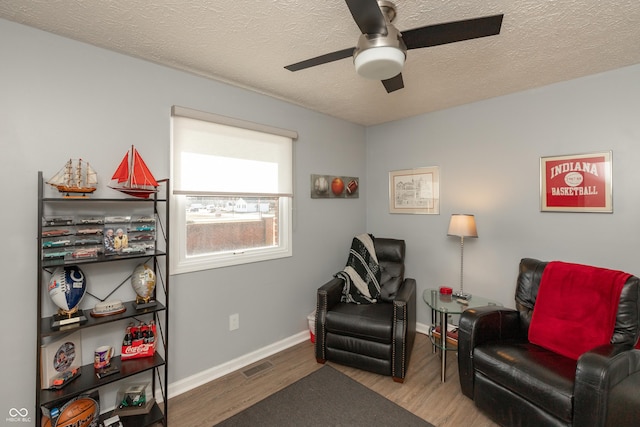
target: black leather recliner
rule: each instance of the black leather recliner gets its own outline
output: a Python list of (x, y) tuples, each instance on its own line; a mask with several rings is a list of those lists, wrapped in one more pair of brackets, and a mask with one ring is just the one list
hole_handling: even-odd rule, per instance
[(335, 277), (317, 290), (316, 331), (315, 353), (318, 363), (324, 363), (328, 360), (341, 364), (393, 377), (394, 381), (403, 383), (416, 334), (416, 283), (414, 279), (404, 277), (405, 241), (395, 239), (375, 238), (374, 245), (376, 254), (381, 271), (381, 301), (374, 304), (358, 304), (341, 302), (344, 280)]
[[(615, 427), (640, 425), (640, 351), (632, 348), (639, 338), (640, 298), (640, 279), (632, 275), (623, 287), (618, 308), (614, 333), (610, 343), (586, 352), (576, 361), (528, 342), (528, 330), (542, 274), (547, 262), (526, 258), (521, 260), (516, 292), (516, 310), (494, 307), (482, 307), (467, 310), (461, 315), (458, 334), (458, 358), (460, 383), (463, 394), (474, 400), (476, 406), (496, 422), (504, 426), (533, 426)], [(597, 319), (584, 319), (586, 328)], [(566, 302), (567, 311), (571, 309), (571, 300)]]

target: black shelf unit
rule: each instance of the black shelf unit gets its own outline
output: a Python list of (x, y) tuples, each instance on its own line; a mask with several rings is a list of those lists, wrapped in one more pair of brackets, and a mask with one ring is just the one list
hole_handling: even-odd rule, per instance
[(157, 250), (152, 254), (146, 253), (142, 254), (122, 255), (113, 255), (105, 256), (103, 253), (94, 258), (77, 259), (73, 260), (57, 259), (42, 260), (42, 268), (54, 268), (59, 266), (72, 265), (93, 264), (97, 263), (110, 262), (140, 258), (145, 258), (166, 256), (166, 252)]
[[(53, 406), (76, 396), (145, 372), (151, 376), (151, 390), (156, 401), (149, 413), (142, 415), (120, 417), (124, 427), (142, 427), (158, 424), (168, 425), (168, 383), (169, 281), (169, 180), (159, 180), (160, 191), (148, 199), (132, 198), (66, 198), (44, 197), (45, 185), (42, 172), (38, 172), (38, 213), (37, 256), (38, 267), (37, 280), (37, 339), (36, 346), (37, 358), (36, 375), (36, 426), (41, 424), (41, 406)], [(146, 262), (151, 262), (156, 276), (155, 305), (138, 309), (134, 300), (123, 302), (126, 309), (123, 313), (101, 317), (91, 317), (89, 309), (85, 309), (86, 323), (67, 325), (58, 328), (52, 327), (52, 316), (42, 316), (42, 286), (46, 286), (45, 274), (60, 266), (64, 266), (109, 263), (110, 270), (116, 268), (119, 261), (145, 258)], [(46, 208), (54, 212), (71, 208), (75, 213), (91, 207), (94, 211), (101, 208), (105, 211), (117, 204), (141, 206), (152, 210), (158, 227), (156, 242), (161, 238), (164, 243), (164, 250), (155, 249), (151, 253), (124, 255), (100, 255), (94, 258), (76, 259), (43, 259), (43, 220)], [(92, 329), (98, 335), (100, 326), (141, 316), (152, 317), (158, 328), (158, 347), (154, 356), (124, 360), (119, 356), (112, 359), (112, 363), (120, 367), (120, 372), (100, 379), (95, 374), (93, 364), (83, 365), (80, 369), (81, 375), (59, 390), (45, 389), (41, 388), (41, 346), (44, 338), (67, 333), (71, 331)], [(112, 415), (112, 411), (101, 414), (101, 420)], [(164, 193), (163, 197), (159, 197), (160, 192)], [(165, 209), (159, 211), (163, 204)], [(161, 396), (156, 395), (158, 389)], [(122, 284), (113, 287), (119, 288)]]
[[(136, 309), (135, 305), (135, 301), (129, 301), (123, 303), (126, 309), (124, 313), (101, 317), (92, 317), (86, 311), (87, 322), (80, 325), (83, 328), (114, 322), (133, 317), (137, 317), (152, 313), (166, 310), (166, 308), (163, 304), (158, 302), (155, 306), (142, 309)], [(51, 317), (44, 317), (40, 319), (41, 327), (40, 337), (52, 336), (59, 334), (65, 334), (78, 328), (77, 326), (72, 325), (66, 330), (64, 326), (60, 328), (53, 328), (51, 325)]]

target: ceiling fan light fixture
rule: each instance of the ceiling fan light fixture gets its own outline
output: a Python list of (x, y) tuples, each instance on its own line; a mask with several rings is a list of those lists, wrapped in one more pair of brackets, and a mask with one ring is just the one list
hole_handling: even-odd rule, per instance
[(364, 78), (376, 80), (384, 80), (392, 78), (401, 73), (406, 57), (405, 52), (399, 48), (388, 46), (379, 46), (370, 48), (360, 51), (354, 59), (355, 68), (357, 73)]

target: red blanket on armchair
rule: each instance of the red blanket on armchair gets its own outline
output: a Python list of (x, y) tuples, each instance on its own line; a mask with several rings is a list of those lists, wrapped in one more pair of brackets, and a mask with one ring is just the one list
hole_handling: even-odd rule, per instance
[(623, 272), (590, 266), (553, 261), (548, 263), (543, 272), (529, 330), (529, 341), (547, 349), (571, 358), (577, 360), (581, 354), (598, 346), (609, 343), (613, 334), (621, 291), (624, 284), (631, 275)]

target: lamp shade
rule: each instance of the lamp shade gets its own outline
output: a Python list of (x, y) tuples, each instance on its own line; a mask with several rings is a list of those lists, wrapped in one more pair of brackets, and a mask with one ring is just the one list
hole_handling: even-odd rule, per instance
[(358, 74), (365, 78), (377, 80), (385, 80), (397, 76), (402, 70), (405, 59), (405, 53), (397, 47), (381, 46), (366, 49), (357, 54), (354, 60), (355, 69)]
[(478, 237), (474, 215), (466, 214), (453, 214), (451, 217), (448, 232), (447, 234), (450, 236), (469, 237)]

